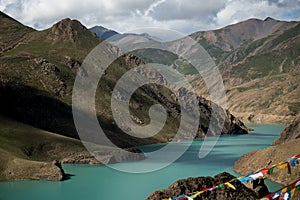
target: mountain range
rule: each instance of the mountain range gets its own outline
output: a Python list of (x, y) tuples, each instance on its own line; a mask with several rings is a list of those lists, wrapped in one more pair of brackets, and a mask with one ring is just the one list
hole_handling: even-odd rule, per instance
[[(299, 40), (300, 23), (295, 21), (288, 22), (276, 20), (269, 17), (263, 20), (257, 19), (251, 19), (216, 30), (195, 32), (189, 36), (199, 43), (209, 54), (215, 62), (222, 76), (224, 84), (226, 89), (228, 109), (241, 119), (250, 122), (287, 123), (299, 115), (300, 107), (300, 90), (298, 76), (299, 78), (300, 68), (300, 38)], [(138, 50), (134, 53), (148, 62), (156, 62), (170, 66), (186, 76), (194, 87), (197, 94), (208, 99), (210, 98), (206, 85), (199, 73), (194, 67), (184, 60), (173, 53), (152, 49)]]
[[(41, 31), (25, 26), (7, 15), (0, 12), (0, 91), (1, 95), (0, 114), (1, 121), (0, 172), (0, 180), (25, 179), (48, 179), (52, 174), (45, 175), (46, 170), (54, 167), (48, 163), (55, 159), (73, 163), (99, 163), (83, 148), (73, 122), (72, 109), (72, 90), (75, 78), (78, 71), (88, 77), (81, 65), (88, 53), (104, 40), (112, 38), (114, 42), (123, 41), (133, 41), (137, 39), (144, 41), (154, 41), (159, 39), (147, 34), (121, 33), (98, 26), (88, 29), (77, 20), (65, 19), (58, 22), (48, 29)], [(236, 117), (253, 122), (286, 122), (299, 115), (300, 105), (299, 76), (300, 70), (300, 41), (299, 36), (300, 26), (299, 22), (287, 22), (266, 18), (265, 20), (251, 19), (216, 30), (195, 32), (189, 36), (202, 45), (214, 60), (223, 78), (228, 100), (228, 109), (234, 113), (233, 116), (227, 109), (225, 123), (222, 134), (247, 134), (247, 127)], [(112, 63), (106, 71), (104, 77), (99, 81), (96, 93), (96, 105), (97, 117), (107, 136), (115, 145), (124, 148), (154, 143), (167, 142), (173, 139), (180, 121), (180, 108), (178, 102), (170, 90), (154, 85), (145, 85), (137, 90), (130, 101), (130, 111), (131, 117), (136, 123), (149, 124), (148, 110), (152, 104), (162, 104), (167, 111), (168, 115), (166, 124), (159, 134), (146, 139), (140, 139), (124, 134), (120, 128), (115, 123), (110, 106), (110, 102), (112, 91), (118, 79), (129, 70), (139, 65), (149, 62), (154, 62), (163, 64), (173, 68), (185, 75), (194, 87), (198, 97), (201, 117), (197, 137), (205, 137), (211, 115), (211, 108), (214, 103), (208, 100), (209, 96), (205, 83), (193, 66), (177, 55), (156, 49), (142, 49), (122, 56)], [(109, 158), (107, 162), (118, 162), (123, 160), (142, 159), (141, 155), (130, 157), (113, 153), (113, 158)], [(100, 142), (99, 148), (105, 149), (109, 152), (117, 152), (117, 149), (110, 148)], [(53, 171), (57, 175), (54, 179), (61, 179), (61, 173), (56, 167)], [(151, 76), (152, 71), (144, 71), (142, 75)], [(180, 96), (188, 95), (186, 91), (182, 88)], [(135, 148), (128, 151), (137, 151)], [(187, 137), (181, 139), (191, 139)]]
[[(1, 25), (0, 32), (0, 85), (1, 101), (0, 108), (1, 124), (0, 168), (0, 180), (33, 179), (59, 180), (64, 178), (57, 162), (52, 165), (48, 163), (55, 159), (69, 163), (100, 163), (85, 150), (80, 142), (73, 120), (72, 111), (72, 90), (75, 78), (78, 71), (83, 76), (89, 76), (81, 64), (90, 51), (103, 41), (94, 33), (90, 31), (77, 20), (63, 19), (46, 30), (38, 31), (24, 25), (5, 14), (0, 12), (0, 21)], [(130, 101), (130, 112), (132, 120), (138, 123), (146, 124), (150, 122), (148, 110), (152, 104), (161, 104), (168, 111), (167, 122), (161, 131), (153, 137), (141, 139), (124, 134), (116, 124), (113, 117), (110, 104), (112, 91), (118, 79), (127, 71), (146, 62), (133, 54), (125, 54), (111, 64), (98, 84), (98, 88), (96, 92), (96, 111), (97, 117), (106, 135), (114, 144), (131, 152), (137, 152), (136, 156), (131, 156), (126, 153), (118, 154), (118, 149), (106, 146), (106, 142), (97, 141), (97, 148), (108, 153), (107, 163), (118, 162), (124, 160), (134, 160), (144, 158), (139, 150), (131, 147), (154, 143), (167, 142), (173, 139), (177, 131), (180, 120), (180, 109), (179, 104), (171, 91), (156, 85), (145, 85), (137, 90)], [(211, 107), (215, 103), (198, 96), (201, 118), (196, 137), (205, 137), (212, 114)], [(246, 134), (248, 129), (241, 121), (236, 118), (227, 110), (225, 114), (226, 120), (221, 134)], [(144, 71), (142, 75), (149, 76), (153, 75), (152, 71)], [(191, 139), (188, 132), (180, 139)], [(216, 115), (224, 113), (224, 109), (218, 109)], [(183, 88), (180, 95), (189, 95)], [(137, 37), (149, 37), (145, 33)], [(129, 38), (137, 35), (129, 34)], [(159, 80), (165, 82), (164, 78)]]
[(111, 30), (101, 26), (95, 26), (91, 28), (89, 28), (90, 31), (94, 33), (100, 38), (104, 40), (107, 40), (111, 42), (114, 41), (118, 41), (132, 39), (134, 40), (141, 39), (144, 41), (149, 41), (156, 40), (160, 41), (161, 39), (157, 37), (152, 36), (147, 33), (138, 34), (136, 33), (124, 33), (122, 34), (117, 32), (113, 30)]

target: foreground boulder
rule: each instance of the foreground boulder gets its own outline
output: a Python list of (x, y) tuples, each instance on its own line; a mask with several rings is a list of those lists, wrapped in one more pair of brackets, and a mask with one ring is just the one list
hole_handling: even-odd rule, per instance
[[(187, 194), (193, 192), (199, 191), (204, 188), (209, 188), (220, 184), (235, 178), (235, 177), (228, 173), (224, 172), (219, 174), (214, 177), (202, 177), (182, 179), (177, 181), (171, 185), (166, 189), (153, 192), (146, 200), (156, 200), (172, 198), (176, 197), (182, 194)], [(230, 183), (237, 189), (235, 190), (225, 186), (219, 189), (215, 189), (211, 191), (207, 191), (196, 197), (195, 200), (225, 200), (234, 200), (238, 199), (245, 200), (255, 200), (260, 197), (257, 193), (243, 185), (240, 181), (237, 180)]]

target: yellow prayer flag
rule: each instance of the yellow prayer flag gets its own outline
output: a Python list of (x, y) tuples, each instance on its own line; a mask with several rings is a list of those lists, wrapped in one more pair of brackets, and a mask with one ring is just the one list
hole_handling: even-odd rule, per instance
[(206, 191), (204, 190), (202, 190), (200, 191), (195, 194), (191, 196), (190, 196), (193, 200), (195, 198), (204, 192)]
[(234, 187), (231, 183), (227, 182), (224, 184), (231, 188), (235, 190), (236, 190), (235, 185)]
[(287, 162), (280, 162), (278, 166), (276, 166), (280, 169), (287, 168), (288, 164)]
[(195, 194), (197, 196), (205, 192), (204, 191), (204, 190), (200, 191)]
[(281, 194), (285, 194), (287, 191), (287, 187), (286, 187), (281, 190)]
[(294, 187), (291, 191), (293, 197), (295, 194), (295, 189)]

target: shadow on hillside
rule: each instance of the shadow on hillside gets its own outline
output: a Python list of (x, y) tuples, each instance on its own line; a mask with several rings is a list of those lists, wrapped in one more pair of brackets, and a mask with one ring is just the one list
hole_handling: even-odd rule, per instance
[[(47, 93), (28, 86), (0, 86), (1, 101), (0, 108), (0, 114), (7, 116), (13, 119), (47, 131), (74, 138), (79, 139), (79, 137), (73, 120), (72, 107), (56, 98), (51, 96)], [(158, 141), (146, 139), (139, 139), (123, 133), (119, 128), (108, 121), (97, 116), (102, 128), (110, 131), (105, 131), (106, 136), (117, 146), (124, 148), (134, 146), (138, 146), (150, 143), (155, 143)], [(85, 128), (87, 130), (91, 129), (88, 123)], [(106, 143), (102, 144), (102, 140), (95, 143), (105, 145)], [(82, 113), (85, 118), (89, 114)], [(91, 142), (95, 142), (92, 137)]]
[(0, 86), (1, 101), (0, 108), (0, 113), (14, 119), (38, 128), (70, 137), (77, 138), (78, 137), (72, 118), (72, 111), (71, 107), (55, 98), (50, 97), (44, 92), (40, 91), (28, 86)]

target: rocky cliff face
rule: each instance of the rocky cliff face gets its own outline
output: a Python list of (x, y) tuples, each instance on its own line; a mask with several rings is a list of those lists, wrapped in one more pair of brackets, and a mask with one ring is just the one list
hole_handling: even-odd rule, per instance
[[(176, 197), (183, 194), (187, 194), (192, 192), (199, 191), (204, 188), (209, 188), (220, 184), (230, 180), (235, 177), (225, 172), (219, 174), (214, 177), (202, 177), (183, 179), (177, 181), (171, 185), (166, 189), (153, 192), (146, 200), (158, 200), (172, 198)], [(225, 186), (221, 189), (216, 189), (212, 191), (208, 191), (203, 193), (195, 198), (195, 200), (206, 200), (210, 199), (219, 200), (234, 200), (238, 199), (249, 200), (254, 200), (259, 197), (257, 193), (243, 185), (240, 181), (235, 181), (231, 183), (237, 188), (234, 190)]]
[(300, 139), (300, 118), (298, 118), (296, 119), (286, 127), (280, 135), (280, 137), (273, 142), (273, 146), (274, 145), (284, 144), (287, 143), (296, 139)]
[[(300, 138), (298, 138), (299, 131), (298, 130), (299, 124), (299, 120), (296, 120), (292, 123), (283, 131), (278, 139), (274, 141), (274, 145), (264, 149), (260, 150), (256, 150), (248, 153), (242, 156), (239, 160), (235, 162), (233, 169), (235, 172), (246, 175), (252, 170), (260, 169), (280, 162), (284, 160), (300, 153)], [(291, 174), (288, 174), (287, 169), (282, 169), (274, 170), (274, 174), (267, 177), (269, 179), (285, 185), (289, 184), (298, 179), (300, 175), (300, 166), (291, 169)]]

